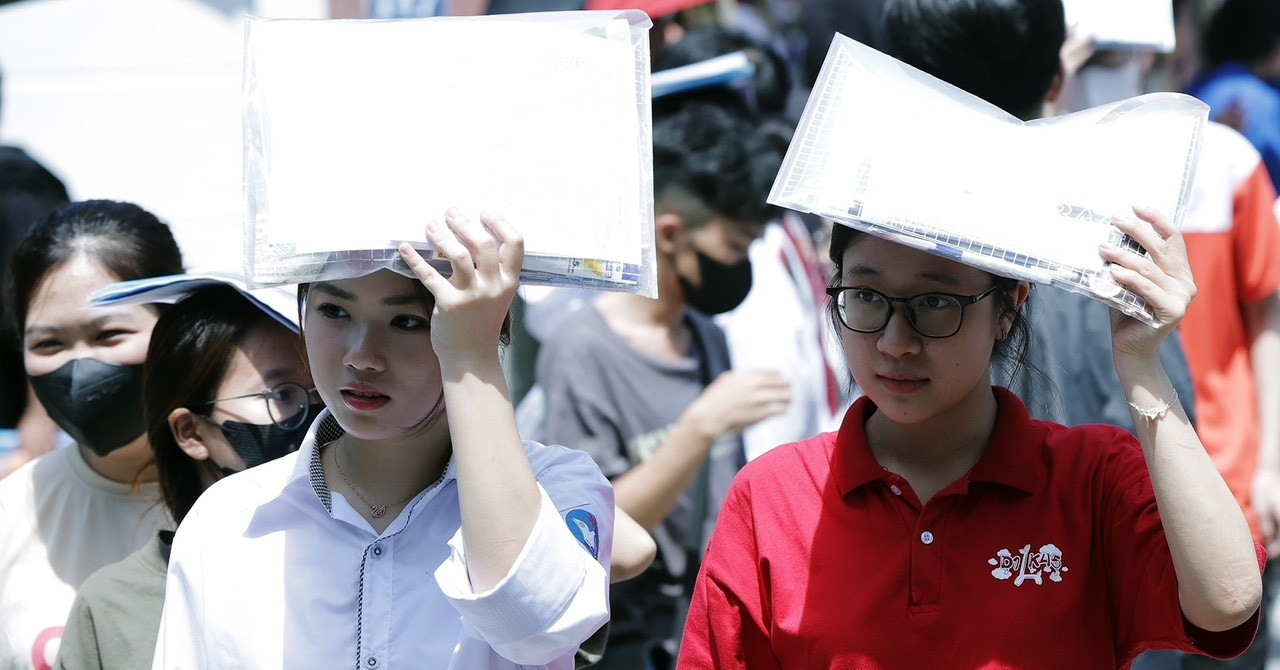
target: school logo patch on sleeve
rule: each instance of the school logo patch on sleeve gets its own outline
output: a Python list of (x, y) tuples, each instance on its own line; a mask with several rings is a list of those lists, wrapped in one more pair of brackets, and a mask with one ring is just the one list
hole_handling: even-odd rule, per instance
[(597, 518), (586, 509), (578, 508), (570, 511), (564, 516), (569, 529), (573, 535), (586, 550), (595, 558), (599, 559), (599, 532)]

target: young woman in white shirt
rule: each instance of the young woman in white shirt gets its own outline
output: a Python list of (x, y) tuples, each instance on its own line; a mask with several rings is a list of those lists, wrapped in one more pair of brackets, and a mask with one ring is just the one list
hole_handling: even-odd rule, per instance
[(415, 279), (389, 270), (299, 287), (305, 351), (317, 390), (327, 406), (313, 425), (299, 452), (217, 482), (197, 501), (177, 533), (172, 550), (164, 611), (153, 667), (390, 668), (571, 668), (577, 646), (606, 621), (613, 506), (612, 490), (591, 460), (579, 452), (520, 441), (498, 354), (523, 259), (523, 239), (503, 218), (484, 215), (481, 225), (450, 209), (443, 224), (428, 224), (427, 236), (450, 261), (453, 273), (446, 280), (407, 244), (399, 252)]

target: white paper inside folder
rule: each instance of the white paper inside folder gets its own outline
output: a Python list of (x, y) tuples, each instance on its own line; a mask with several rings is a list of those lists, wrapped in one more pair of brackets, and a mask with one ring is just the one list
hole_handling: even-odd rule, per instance
[(768, 199), (770, 203), (823, 217), (1006, 276), (1054, 286), (1091, 296), (1151, 324), (1152, 316), (1141, 298), (1115, 283), (1097, 249), (1106, 240), (1137, 247), (1111, 224), (1112, 215), (1132, 216), (1132, 204), (1146, 205), (1168, 214), (1180, 226), (1209, 109), (1193, 97), (1172, 93), (1151, 94), (1063, 116), (1025, 123), (983, 100), (837, 33)]
[(1167, 0), (1124, 0), (1120, 3), (1113, 0), (1064, 0), (1063, 5), (1066, 22), (1074, 34), (1089, 35), (1098, 49), (1150, 49), (1164, 53), (1172, 53), (1176, 45), (1176, 31), (1173, 13), (1173, 4)]
[(402, 240), (412, 243), (442, 272), (450, 266), (426, 241), (425, 224), (455, 207), (475, 219), (483, 209), (506, 217), (525, 239), (526, 257), (521, 281), (656, 295), (647, 15), (633, 10), (521, 14), (396, 20), (249, 20), (246, 28), (244, 85), (246, 276), (256, 286), (359, 276), (385, 266), (409, 274), (395, 249)]

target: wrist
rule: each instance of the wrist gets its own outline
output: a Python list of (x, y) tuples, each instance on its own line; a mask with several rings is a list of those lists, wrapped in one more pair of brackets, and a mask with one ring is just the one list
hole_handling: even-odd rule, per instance
[(701, 413), (696, 404), (688, 408), (678, 421), (675, 430), (682, 430), (700, 446), (709, 447), (719, 436), (715, 418)]
[(1178, 405), (1179, 401), (1177, 390), (1173, 389), (1167, 400), (1162, 403), (1157, 403), (1150, 405), (1143, 405), (1130, 401), (1129, 405), (1140, 418), (1150, 422), (1154, 422), (1160, 420), (1171, 410)]
[(1146, 353), (1124, 353), (1114, 352), (1113, 357), (1113, 362), (1118, 376), (1123, 383), (1130, 378), (1140, 381), (1159, 376), (1166, 376), (1158, 352)]
[(495, 376), (504, 377), (504, 372), (496, 350), (492, 352), (459, 352), (439, 358), (441, 379), (446, 383), (463, 381), (467, 376), (491, 381)]

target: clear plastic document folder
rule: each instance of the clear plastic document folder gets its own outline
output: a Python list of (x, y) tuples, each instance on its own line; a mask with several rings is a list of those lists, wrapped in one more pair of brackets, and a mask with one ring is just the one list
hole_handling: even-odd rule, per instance
[(426, 222), (443, 220), (446, 209), (454, 206), (474, 219), (483, 209), (505, 216), (525, 239), (526, 257), (521, 281), (656, 295), (652, 178), (648, 18), (642, 11), (620, 10), (389, 20), (251, 20), (246, 23), (244, 85), (245, 277), (256, 286), (353, 277), (386, 267), (408, 274), (395, 249), (400, 242), (410, 242), (444, 273), (450, 266), (426, 241)]
[(1141, 250), (1111, 224), (1112, 215), (1131, 216), (1133, 204), (1147, 205), (1168, 214), (1180, 226), (1209, 109), (1193, 97), (1172, 93), (1151, 94), (1054, 118), (1023, 122), (978, 98), (838, 33), (832, 44), (768, 200), (772, 204), (806, 212), (1003, 275), (1054, 286), (1088, 295), (1150, 323), (1153, 317), (1140, 297), (1114, 283), (1097, 248), (1108, 239)]

